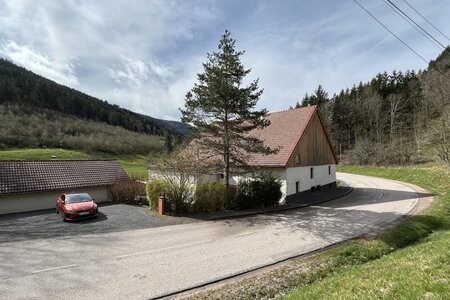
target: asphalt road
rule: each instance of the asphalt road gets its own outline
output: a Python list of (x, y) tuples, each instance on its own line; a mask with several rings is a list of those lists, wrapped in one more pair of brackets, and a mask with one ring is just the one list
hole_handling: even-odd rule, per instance
[(197, 220), (188, 218), (164, 216), (160, 217), (154, 212), (150, 212), (147, 206), (133, 206), (121, 204), (100, 204), (98, 217), (94, 219), (79, 220), (67, 222), (62, 222), (61, 215), (56, 214), (54, 209), (15, 214), (4, 215), (0, 215), (0, 245), (5, 242), (26, 241), (33, 239), (50, 239), (70, 237), (93, 234), (98, 234), (158, 227), (179, 224), (191, 223)]
[(7, 242), (0, 244), (0, 299), (78, 299), (82, 297), (89, 299), (147, 299), (193, 287), (321, 248), (363, 234), (378, 230), (411, 210), (418, 201), (418, 195), (410, 188), (400, 183), (376, 178), (344, 174), (338, 174), (338, 178), (354, 188), (353, 192), (341, 198), (320, 205), (295, 210), (222, 221), (195, 222), (187, 224), (95, 234)]

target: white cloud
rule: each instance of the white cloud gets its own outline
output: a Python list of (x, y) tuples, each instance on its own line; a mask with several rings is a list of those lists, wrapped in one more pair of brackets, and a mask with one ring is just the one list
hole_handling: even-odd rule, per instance
[[(260, 86), (265, 90), (260, 105), (272, 111), (287, 108), (320, 84), (331, 94), (358, 82), (368, 80), (378, 72), (386, 70), (424, 67), (423, 63), (390, 35), (351, 1), (264, 1), (154, 0), (150, 1), (136, 0), (125, 1), (109, 0), (90, 1), (80, 0), (53, 1), (15, 0), (0, 0), (0, 54), (44, 76), (84, 91), (92, 95), (135, 111), (156, 117), (179, 118), (178, 108), (183, 106), (185, 93), (191, 89), (206, 57), (207, 52), (215, 51), (219, 38), (225, 28), (231, 29), (239, 50), (246, 50), (243, 60), (245, 67), (252, 68), (249, 79), (260, 78)], [(368, 1), (361, 1), (384, 22), (428, 59), (435, 58), (439, 51), (413, 33), (412, 29), (382, 3)], [(450, 28), (450, 5), (422, 0), (414, 4), (441, 29)]]
[(126, 57), (122, 57), (122, 66), (119, 70), (115, 70), (108, 68), (109, 74), (110, 72), (111, 77), (115, 79), (117, 83), (122, 83), (136, 85), (138, 86), (145, 82), (148, 78), (149, 72), (149, 67), (145, 63), (140, 60), (128, 58)]
[(74, 86), (78, 85), (78, 79), (75, 74), (74, 66), (72, 64), (65, 62), (60, 62), (48, 57), (25, 45), (18, 45), (15, 41), (4, 41), (0, 46), (0, 54), (18, 64), (27, 68), (36, 73), (53, 80), (59, 83)]
[(170, 67), (154, 62), (150, 62), (150, 64), (149, 65), (153, 73), (160, 78), (164, 80), (172, 78), (174, 75), (174, 74)]
[(131, 84), (129, 85), (139, 86), (149, 81), (149, 80), (157, 82), (164, 82), (173, 77), (174, 76), (173, 72), (169, 66), (165, 66), (156, 62), (152, 61), (146, 63), (139, 59), (135, 59), (123, 56), (122, 55), (121, 61), (121, 65), (117, 68), (108, 68), (108, 71), (111, 77), (119, 84)]

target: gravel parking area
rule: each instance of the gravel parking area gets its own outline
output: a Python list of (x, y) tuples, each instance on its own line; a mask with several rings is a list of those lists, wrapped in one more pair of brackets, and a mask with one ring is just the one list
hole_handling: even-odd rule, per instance
[(109, 204), (107, 205), (99, 205), (99, 214), (96, 219), (92, 219), (63, 222), (61, 217), (52, 210), (48, 210), (4, 215), (0, 215), (0, 243), (19, 241), (32, 239), (36, 239), (73, 236), (79, 235), (104, 233), (157, 227), (195, 222), (196, 220), (182, 217), (160, 216), (153, 212), (149, 212), (148, 206), (133, 206), (121, 204)]

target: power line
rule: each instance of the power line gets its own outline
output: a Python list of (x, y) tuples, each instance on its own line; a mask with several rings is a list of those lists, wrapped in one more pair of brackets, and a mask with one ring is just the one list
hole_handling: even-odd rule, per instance
[(405, 0), (401, 0), (405, 3), (412, 9), (420, 16), (430, 25), (444, 37), (450, 42), (450, 38), (442, 32), (434, 25), (424, 16), (417, 10), (407, 1)]
[(395, 37), (403, 44), (409, 49), (417, 56), (421, 59), (426, 63), (428, 64), (428, 61), (424, 58), (412, 48), (401, 39), (393, 32), (386, 26), (377, 18), (360, 3), (356, 0), (352, 0), (359, 6), (368, 14), (375, 20), (383, 27)]
[[(376, 21), (390, 33), (395, 37), (405, 46), (417, 56), (421, 59), (427, 64), (429, 65), (429, 62), (405, 42), (393, 32), (377, 18), (369, 11), (357, 0), (352, 0), (361, 8)], [(431, 67), (440, 73), (440, 74), (449, 79), (445, 74), (435, 67), (433, 66)]]
[(433, 36), (429, 33), (421, 26), (417, 23), (411, 18), (401, 9), (395, 4), (390, 0), (384, 0), (385, 3), (404, 19), (420, 33), (432, 42), (439, 48), (439, 45), (443, 51), (446, 47), (441, 43)]

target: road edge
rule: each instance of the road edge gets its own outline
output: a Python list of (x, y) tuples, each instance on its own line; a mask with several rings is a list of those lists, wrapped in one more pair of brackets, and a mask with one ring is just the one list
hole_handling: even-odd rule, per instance
[[(249, 270), (245, 270), (222, 278), (213, 280), (209, 282), (189, 288), (152, 298), (150, 298), (151, 300), (162, 299), (182, 299), (210, 289), (220, 287), (238, 279), (244, 279), (258, 274), (267, 271), (274, 269), (289, 261), (299, 259), (305, 259), (323, 252), (348, 243), (354, 240), (366, 237), (371, 238), (384, 232), (390, 230), (399, 224), (415, 215), (428, 209), (435, 200), (434, 196), (428, 191), (418, 186), (405, 182), (378, 177), (372, 176), (367, 176), (368, 177), (379, 178), (401, 184), (411, 188), (416, 195), (418, 200), (414, 206), (404, 215), (392, 221), (385, 224), (385, 227), (379, 229), (373, 232), (359, 235), (346, 240), (337, 242), (315, 250), (310, 252), (292, 256), (272, 263), (261, 266), (255, 267)], [(351, 190), (345, 194), (322, 202), (321, 203), (333, 200), (346, 195), (353, 191), (353, 187)], [(421, 198), (421, 194), (427, 194), (427, 196)], [(348, 174), (366, 176), (366, 175), (347, 173)], [(315, 203), (307, 206), (318, 204), (319, 203)]]

